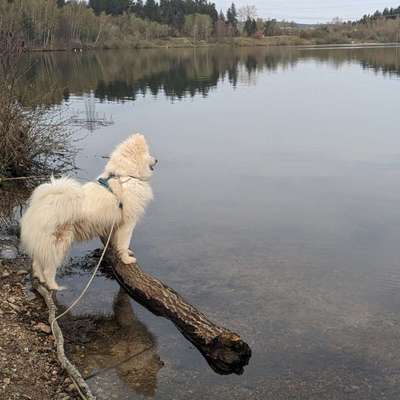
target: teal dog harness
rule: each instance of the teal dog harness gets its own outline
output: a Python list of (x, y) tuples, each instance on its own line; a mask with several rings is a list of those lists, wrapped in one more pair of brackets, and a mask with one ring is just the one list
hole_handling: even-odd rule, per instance
[[(114, 178), (117, 176), (113, 175), (111, 175), (106, 178), (103, 178), (101, 177), (97, 179), (97, 183), (101, 184), (99, 185), (106, 189), (116, 197), (117, 197), (113, 191), (109, 184), (109, 180)], [(118, 199), (119, 203), (119, 208), (122, 209), (123, 207), (123, 206), (122, 202)]]

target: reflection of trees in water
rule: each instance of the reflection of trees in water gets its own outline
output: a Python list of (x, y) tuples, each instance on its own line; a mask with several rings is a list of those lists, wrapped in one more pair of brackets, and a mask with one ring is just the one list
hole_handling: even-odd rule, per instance
[(108, 126), (114, 124), (112, 116), (107, 117), (106, 114), (101, 115), (96, 112), (96, 102), (95, 97), (92, 91), (84, 96), (85, 111), (79, 111), (71, 116), (70, 123), (74, 126), (80, 126), (85, 128), (91, 132), (103, 126)]
[(33, 92), (45, 90), (50, 86), (59, 88), (58, 98), (53, 98), (52, 102), (68, 101), (71, 93), (80, 96), (94, 90), (95, 97), (101, 100), (135, 100), (137, 96), (149, 94), (156, 96), (162, 93), (172, 99), (181, 98), (198, 94), (205, 96), (222, 80), (227, 79), (233, 86), (237, 85), (239, 78), (239, 68), (244, 67), (249, 75), (264, 69), (274, 69), (287, 64), (286, 57), (282, 57), (280, 53), (274, 53), (266, 56), (264, 51), (252, 51), (248, 49), (233, 50), (228, 47), (206, 49), (161, 50), (106, 52), (89, 52), (82, 55), (57, 54), (27, 55), (35, 60), (29, 79)]
[(345, 64), (357, 63), (360, 64), (363, 69), (369, 70), (386, 75), (400, 75), (400, 47), (393, 47), (391, 48), (368, 48), (348, 49), (344, 50), (340, 49), (329, 49), (307, 50), (302, 50), (300, 53), (299, 58), (308, 59), (315, 59), (320, 62), (332, 64), (339, 68)]
[(49, 87), (59, 87), (56, 95), (51, 101), (59, 103), (69, 99), (69, 94), (80, 95), (93, 91), (98, 99), (115, 101), (134, 100), (139, 96), (149, 94), (156, 96), (162, 93), (172, 99), (199, 94), (205, 96), (222, 81), (227, 79), (234, 87), (239, 83), (254, 82), (254, 76), (263, 70), (272, 71), (294, 67), (301, 60), (315, 60), (322, 63), (334, 64), (339, 68), (346, 63), (358, 63), (363, 67), (385, 74), (400, 74), (400, 50), (396, 48), (354, 49), (322, 49), (250, 48), (234, 49), (227, 47), (198, 49), (127, 51), (88, 52), (81, 55), (60, 54), (28, 55), (35, 60), (35, 65), (30, 71), (30, 81), (32, 92), (45, 90)]
[(78, 344), (74, 346), (70, 345), (70, 352), (75, 362), (88, 380), (92, 388), (100, 387), (107, 393), (121, 394), (120, 398), (125, 398), (124, 395), (130, 396), (126, 391), (126, 386), (135, 392), (147, 396), (154, 396), (157, 388), (157, 375), (163, 364), (157, 352), (157, 345), (156, 340), (143, 323), (139, 321), (133, 311), (129, 297), (121, 288), (115, 299), (113, 308), (114, 314), (110, 317), (94, 317), (90, 316), (66, 319), (63, 324), (63, 330), (73, 343)]

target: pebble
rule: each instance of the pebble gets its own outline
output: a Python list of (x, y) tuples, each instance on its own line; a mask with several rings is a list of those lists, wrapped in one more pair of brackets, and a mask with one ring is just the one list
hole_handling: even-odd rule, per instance
[(0, 250), (0, 258), (8, 260), (13, 260), (17, 258), (18, 252), (16, 248), (16, 247), (8, 245), (3, 245), (1, 249)]
[(15, 311), (18, 312), (22, 311), (20, 310), (22, 309), (18, 306), (14, 304), (10, 303), (7, 304)]
[(1, 276), (2, 278), (6, 278), (10, 276), (11, 275), (8, 271), (4, 271)]
[(71, 384), (67, 387), (67, 391), (70, 392), (72, 392), (76, 390), (76, 387), (73, 383)]
[(48, 325), (44, 323), (40, 322), (34, 326), (34, 330), (43, 332), (47, 334), (50, 334), (51, 332), (51, 327)]
[(30, 290), (27, 290), (25, 293), (27, 300), (33, 300), (37, 298), (36, 294)]
[(66, 393), (62, 392), (58, 394), (57, 399), (62, 400), (68, 400), (72, 398)]
[(8, 234), (0, 233), (0, 241), (5, 242), (11, 242), (15, 241), (15, 236), (13, 236), (10, 234)]

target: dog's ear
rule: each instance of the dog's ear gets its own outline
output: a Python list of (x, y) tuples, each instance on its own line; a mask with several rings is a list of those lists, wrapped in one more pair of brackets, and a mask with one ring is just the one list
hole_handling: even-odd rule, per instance
[(145, 136), (139, 133), (134, 133), (131, 138), (135, 144), (146, 144)]
[(137, 133), (131, 136), (131, 142), (135, 148), (140, 149), (146, 150), (147, 148), (147, 144), (144, 135)]

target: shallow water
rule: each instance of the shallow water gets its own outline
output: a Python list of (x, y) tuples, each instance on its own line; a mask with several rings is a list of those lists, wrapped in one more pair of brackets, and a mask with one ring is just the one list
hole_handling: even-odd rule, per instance
[[(358, 49), (222, 49), (217, 49), (32, 55), (36, 63), (29, 73), (33, 92), (55, 88), (47, 102), (61, 105), (75, 121), (80, 150), (77, 160), (79, 178), (94, 179), (105, 163), (104, 155), (129, 134), (138, 130), (146, 135), (160, 163), (153, 180), (155, 199), (134, 235), (133, 246), (143, 269), (168, 283), (213, 319), (240, 333), (253, 349), (253, 357), (243, 376), (217, 376), (207, 365), (203, 357), (168, 323), (121, 296), (113, 303), (119, 285), (100, 274), (84, 300), (75, 311), (78, 332), (87, 332), (86, 315), (96, 318), (95, 329), (82, 344), (72, 350), (86, 374), (99, 373), (89, 381), (100, 399), (139, 399), (143, 397), (169, 399), (398, 399), (400, 395), (400, 206), (400, 48)], [(74, 248), (75, 266), (59, 280), (70, 289), (58, 295), (60, 303), (70, 304), (90, 275), (79, 267), (79, 259), (99, 244), (95, 242)], [(118, 329), (119, 315), (131, 322)], [(140, 355), (123, 363), (126, 358), (142, 351)]]

